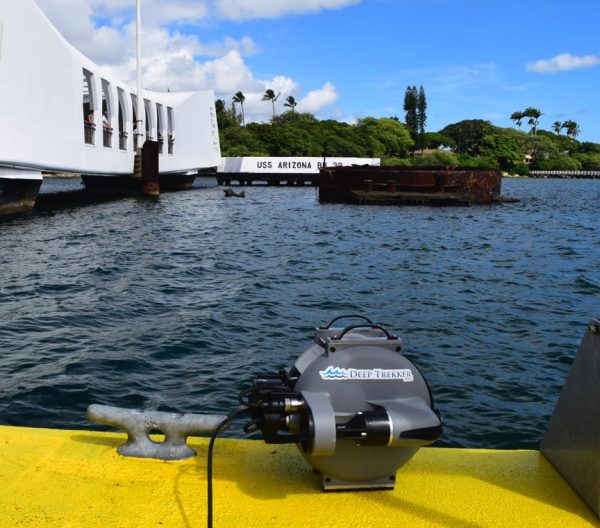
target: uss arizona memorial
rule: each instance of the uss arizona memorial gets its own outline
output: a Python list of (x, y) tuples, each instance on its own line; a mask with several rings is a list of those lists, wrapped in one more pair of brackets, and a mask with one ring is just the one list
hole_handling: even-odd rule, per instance
[(32, 207), (42, 180), (42, 172), (71, 172), (98, 178), (121, 176), (131, 177), (134, 171), (136, 134), (141, 136), (141, 143), (147, 140), (157, 143), (161, 182), (196, 174), (199, 169), (218, 166), (221, 160), (213, 92), (209, 90), (185, 93), (160, 93), (143, 90), (143, 116), (136, 116), (137, 91), (109, 74), (69, 44), (49, 21), (33, 0), (0, 0), (0, 183), (0, 212), (18, 212)]

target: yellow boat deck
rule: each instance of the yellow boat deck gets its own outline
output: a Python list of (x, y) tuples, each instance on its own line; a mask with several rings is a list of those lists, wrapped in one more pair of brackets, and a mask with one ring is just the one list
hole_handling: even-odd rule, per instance
[[(600, 527), (600, 521), (539, 452), (430, 448), (424, 448), (399, 472), (395, 491), (322, 493), (318, 477), (293, 446), (269, 446), (260, 441), (219, 439), (215, 447), (214, 486), (214, 528), (276, 528), (463, 527)], [(136, 527), (193, 528), (206, 526), (206, 464), (207, 438), (192, 439), (190, 444), (200, 455), (183, 463), (123, 458), (115, 449), (123, 440), (124, 434), (0, 427), (0, 527), (72, 527), (77, 528)]]

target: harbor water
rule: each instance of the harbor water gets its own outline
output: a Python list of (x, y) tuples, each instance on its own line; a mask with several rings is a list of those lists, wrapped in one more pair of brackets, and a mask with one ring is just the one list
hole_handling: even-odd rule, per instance
[[(312, 342), (313, 328), (340, 314), (360, 313), (386, 325), (403, 339), (406, 354), (428, 378), (446, 427), (439, 445), (500, 448), (537, 448), (589, 319), (600, 316), (600, 237), (598, 229), (599, 180), (503, 180), (503, 194), (521, 198), (521, 203), (455, 208), (318, 205), (314, 188), (246, 188), (246, 198), (224, 198), (223, 190), (204, 180), (191, 191), (163, 195), (156, 201), (134, 198), (35, 212), (28, 216), (0, 221), (0, 424), (65, 428), (97, 428), (84, 417), (90, 403), (155, 410), (226, 413), (237, 409), (237, 394), (256, 376), (286, 367)], [(74, 182), (54, 181), (47, 185), (73, 188)]]

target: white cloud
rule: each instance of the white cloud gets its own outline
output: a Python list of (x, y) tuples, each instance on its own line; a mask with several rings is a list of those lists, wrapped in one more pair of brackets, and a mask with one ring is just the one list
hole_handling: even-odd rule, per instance
[(335, 87), (328, 81), (322, 88), (311, 91), (298, 102), (298, 111), (315, 113), (338, 100), (339, 95)]
[(260, 18), (277, 18), (285, 15), (315, 13), (325, 9), (338, 9), (362, 2), (362, 0), (253, 0), (216, 0), (215, 7), (217, 14), (224, 18), (236, 20), (242, 20)]
[[(283, 74), (267, 79), (258, 79), (243, 58), (259, 53), (259, 47), (249, 35), (238, 39), (226, 37), (216, 42), (202, 42), (196, 33), (184, 33), (184, 25), (196, 25), (217, 12), (223, 18), (271, 18), (288, 14), (297, 14), (344, 7), (363, 0), (290, 0), (279, 2), (260, 0), (169, 0), (168, 4), (158, 0), (144, 0), (142, 7), (143, 35), (143, 68), (144, 86), (153, 90), (183, 91), (210, 88), (229, 105), (233, 94), (241, 90), (247, 98), (244, 107), (247, 120), (264, 121), (272, 116), (272, 104), (261, 100), (265, 90), (270, 88), (282, 95), (276, 103), (276, 112), (283, 111), (283, 103), (288, 95), (298, 96), (299, 87), (293, 79)], [(105, 67), (117, 78), (135, 85), (135, 2), (131, 0), (37, 0), (38, 4), (63, 35), (78, 49), (99, 65)], [(299, 100), (298, 111), (317, 112), (338, 99), (339, 95), (332, 83), (327, 83), (321, 88), (310, 92)], [(201, 62), (199, 58), (210, 58)]]
[[(225, 19), (230, 20), (244, 20), (262, 18), (277, 18), (289, 15), (309, 14), (330, 9), (339, 9), (359, 3), (364, 0), (168, 0), (143, 0), (142, 13), (144, 23), (161, 25), (174, 23), (196, 24), (205, 20)], [(66, 23), (70, 17), (73, 23), (79, 17), (75, 15), (85, 12), (112, 19), (124, 16), (131, 17), (136, 3), (132, 0), (37, 0), (39, 5), (56, 21), (58, 17)]]
[(262, 92), (265, 85), (265, 83), (254, 78), (252, 73), (247, 66), (239, 52), (235, 50), (232, 50), (223, 57), (204, 63), (201, 67), (207, 74), (212, 83), (212, 87), (217, 94), (233, 94), (238, 91), (249, 92)]
[(540, 60), (526, 64), (527, 71), (539, 73), (554, 73), (562, 71), (566, 71), (590, 67), (600, 64), (600, 56), (594, 55), (577, 56), (569, 53), (564, 53), (547, 60)]

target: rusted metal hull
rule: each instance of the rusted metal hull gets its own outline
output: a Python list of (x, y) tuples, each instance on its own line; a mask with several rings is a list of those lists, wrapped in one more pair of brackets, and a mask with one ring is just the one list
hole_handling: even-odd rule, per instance
[(346, 203), (384, 205), (463, 205), (493, 203), (501, 200), (501, 175), (499, 171), (490, 169), (464, 169), (440, 167), (391, 167), (352, 166), (325, 168), (321, 169), (319, 187), (319, 202), (324, 203)]
[(161, 174), (159, 177), (160, 191), (163, 192), (182, 191), (191, 189), (198, 174)]
[(42, 181), (40, 180), (32, 180), (8, 179), (0, 178), (0, 216), (7, 216), (25, 213), (33, 209), (37, 198)]

